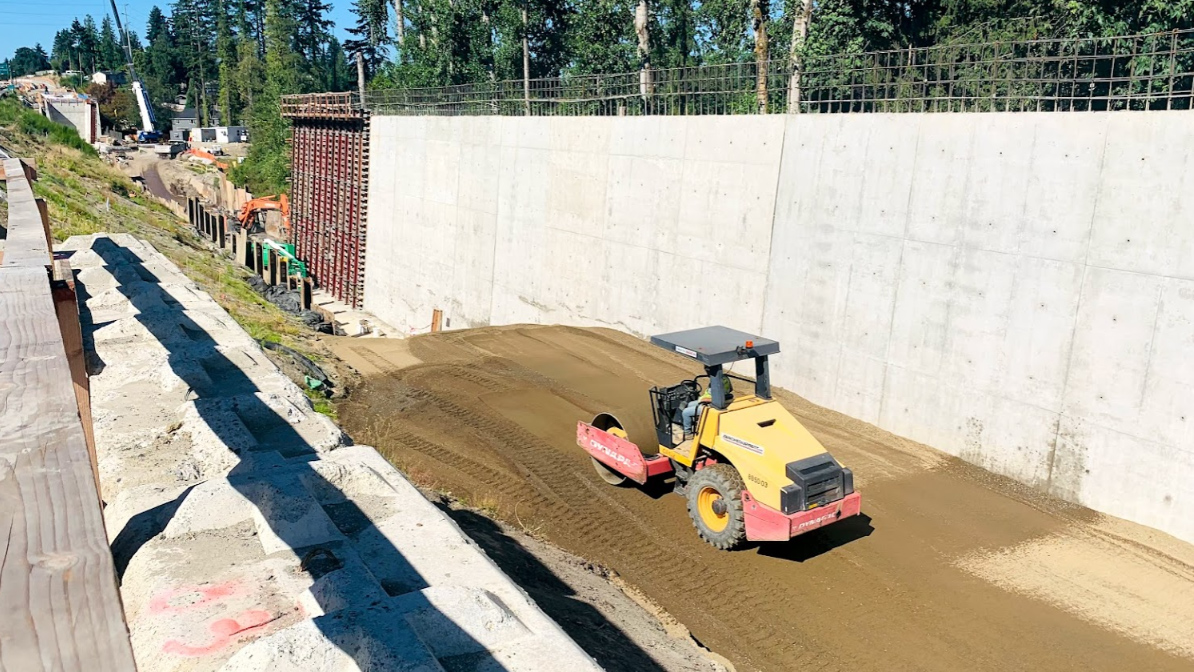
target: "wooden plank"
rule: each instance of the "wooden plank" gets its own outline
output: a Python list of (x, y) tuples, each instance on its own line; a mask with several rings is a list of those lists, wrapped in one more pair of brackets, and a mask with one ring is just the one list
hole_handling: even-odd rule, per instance
[[(9, 247), (0, 270), (0, 432), (0, 584), (0, 670), (76, 670), (117, 671), (134, 670), (134, 661), (106, 534), (92, 456), (87, 441), (58, 305), (75, 312), (64, 321), (77, 329), (77, 306), (62, 300), (56, 307), (47, 266), (51, 262), (44, 225), (28, 181), (6, 160), (9, 197)], [(77, 359), (81, 352), (81, 337), (70, 348)], [(14, 234), (19, 242), (15, 254), (12, 246)]]
[(41, 214), (32, 190), (31, 183), (25, 172), (32, 173), (19, 159), (9, 159), (3, 161), (7, 176), (8, 208), (9, 219), (4, 259), (0, 263), (0, 267), (31, 267), (35, 265), (48, 265), (51, 261), (46, 232), (42, 222)]
[(52, 293), (64, 347), (70, 369), (78, 409), (98, 491), (100, 487), (100, 481), (90, 402), (90, 392), (74, 275), (68, 259), (54, 259), (52, 276)]

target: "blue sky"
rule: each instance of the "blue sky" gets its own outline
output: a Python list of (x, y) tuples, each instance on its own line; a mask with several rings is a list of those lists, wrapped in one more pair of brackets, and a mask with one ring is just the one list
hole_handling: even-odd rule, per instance
[[(73, 18), (92, 14), (98, 26), (104, 16), (111, 13), (109, 0), (0, 0), (0, 59), (10, 58), (18, 47), (27, 46), (31, 47), (40, 42), (49, 54), (51, 49), (54, 35), (57, 31), (68, 26)], [(129, 28), (143, 38), (149, 11), (155, 4), (167, 13), (170, 0), (116, 0), (117, 6)], [(353, 26), (354, 19), (350, 9), (352, 0), (331, 0), (332, 9), (329, 16), (335, 22), (335, 35), (342, 40), (346, 38), (346, 28)]]

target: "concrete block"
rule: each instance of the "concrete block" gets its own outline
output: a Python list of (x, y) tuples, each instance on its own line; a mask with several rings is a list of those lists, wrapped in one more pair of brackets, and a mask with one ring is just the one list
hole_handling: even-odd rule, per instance
[[(376, 578), (361, 561), (360, 557), (349, 546), (341, 545), (330, 547), (336, 562), (341, 564), (340, 568), (324, 573), (311, 574), (315, 577), (312, 584), (298, 596), (298, 603), (305, 616), (313, 618), (364, 605), (377, 606), (389, 599)], [(333, 562), (326, 555), (319, 555), (311, 560), (312, 565), (319, 562)]]
[(230, 527), (252, 516), (252, 505), (241, 491), (226, 479), (215, 479), (196, 485), (185, 497), (163, 531), (164, 537), (171, 538)]
[(342, 541), (343, 537), (322, 508), (297, 476), (282, 476), (259, 481), (238, 483), (237, 489), (251, 505), (251, 515), (257, 529), (262, 548), (267, 555), (281, 551), (295, 550), (316, 545)]
[(616, 123), (611, 124), (609, 150), (612, 156), (626, 156), (650, 159), (681, 159), (685, 156), (687, 135), (687, 118), (655, 116), (618, 118)]
[(1187, 447), (1149, 441), (1098, 425), (1075, 416), (1062, 416), (1051, 488), (1052, 493), (1065, 499), (1085, 502), (1097, 510), (1115, 509), (1122, 517), (1167, 531), (1180, 539), (1194, 539), (1194, 522), (1188, 514), (1194, 503), (1194, 486), (1188, 476), (1194, 468), (1194, 452)]
[(433, 586), (395, 598), (389, 603), (405, 616), (406, 621), (439, 659), (494, 650), (511, 646), (532, 634), (500, 599), (483, 589), (458, 586)]
[(383, 670), (398, 672), (445, 672), (443, 668), (412, 629), (403, 622), (397, 613), (383, 606), (361, 610), (343, 611), (301, 622), (271, 635), (256, 640), (240, 649), (221, 668), (222, 672), (333, 672)]
[(896, 291), (896, 302), (892, 320), (889, 360), (893, 365), (931, 375), (938, 375), (945, 364), (949, 337), (949, 320), (956, 273), (960, 258), (960, 251), (957, 247), (923, 242), (905, 242), (903, 248), (902, 272)]
[[(884, 236), (905, 237), (910, 215), (910, 191), (917, 174), (917, 148), (922, 124), (933, 119), (909, 114), (869, 115), (862, 125), (867, 133), (865, 158), (860, 165), (866, 166), (866, 171), (855, 168), (854, 173), (863, 177), (862, 181), (857, 221), (852, 228), (856, 231)], [(850, 137), (858, 133), (860, 129), (850, 128), (836, 132), (843, 137)], [(790, 138), (785, 138), (785, 151)]]

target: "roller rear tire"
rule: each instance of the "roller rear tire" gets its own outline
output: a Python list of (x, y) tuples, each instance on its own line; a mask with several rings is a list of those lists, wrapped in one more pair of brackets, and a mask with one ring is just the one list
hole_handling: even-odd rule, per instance
[(746, 540), (746, 535), (742, 497), (745, 486), (741, 476), (733, 466), (728, 464), (715, 464), (696, 471), (686, 484), (688, 512), (700, 536), (711, 545), (722, 550), (732, 550), (742, 545)]

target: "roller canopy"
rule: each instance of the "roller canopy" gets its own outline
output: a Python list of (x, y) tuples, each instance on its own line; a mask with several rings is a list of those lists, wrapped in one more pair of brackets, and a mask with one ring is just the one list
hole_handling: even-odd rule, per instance
[[(767, 356), (779, 353), (779, 343), (773, 340), (722, 326), (712, 326), (695, 329), (675, 332), (651, 337), (651, 343), (694, 359), (707, 366), (721, 365), (741, 360)], [(747, 347), (748, 341), (752, 346)]]

